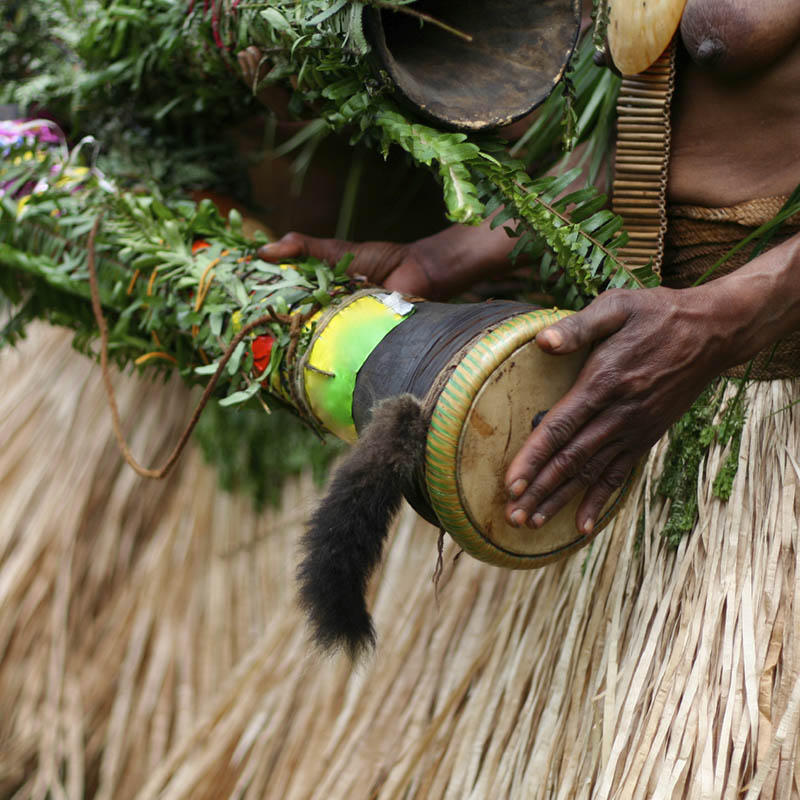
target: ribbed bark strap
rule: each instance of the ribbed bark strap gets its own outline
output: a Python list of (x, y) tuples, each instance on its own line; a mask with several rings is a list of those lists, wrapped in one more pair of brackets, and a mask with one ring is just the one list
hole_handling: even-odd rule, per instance
[(658, 60), (643, 73), (623, 78), (617, 103), (618, 132), (613, 191), (613, 210), (623, 218), (630, 239), (627, 245), (619, 250), (620, 259), (629, 267), (639, 267), (648, 264), (660, 277), (664, 251), (664, 237), (666, 230), (666, 187), (671, 135), (670, 106), (674, 88), (675, 68), (675, 45), (674, 40)]

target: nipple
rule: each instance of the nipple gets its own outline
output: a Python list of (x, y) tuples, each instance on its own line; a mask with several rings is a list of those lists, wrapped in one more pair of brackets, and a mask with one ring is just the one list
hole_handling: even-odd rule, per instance
[(720, 63), (724, 59), (727, 54), (727, 49), (723, 42), (718, 38), (711, 36), (706, 36), (697, 45), (693, 53), (690, 49), (690, 54), (697, 65), (710, 66)]

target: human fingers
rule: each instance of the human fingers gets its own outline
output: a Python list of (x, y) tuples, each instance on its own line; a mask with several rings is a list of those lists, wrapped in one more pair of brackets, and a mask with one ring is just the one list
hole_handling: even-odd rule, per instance
[(554, 354), (565, 354), (574, 352), (599, 340), (606, 338), (614, 333), (622, 327), (631, 314), (626, 291), (611, 291), (599, 296), (587, 307), (581, 311), (566, 317), (541, 331), (536, 338), (537, 345), (546, 352)]
[(305, 258), (312, 257), (335, 264), (346, 252), (352, 251), (355, 247), (354, 243), (341, 240), (318, 238), (295, 232), (290, 232), (277, 241), (264, 245), (258, 249), (257, 256), (267, 261), (273, 261), (291, 258)]
[(291, 232), (278, 241), (261, 247), (258, 251), (259, 257), (272, 261), (284, 259), (314, 257), (334, 265), (347, 253), (353, 253), (353, 259), (348, 268), (348, 274), (365, 277), (370, 283), (406, 293), (427, 296), (423, 293), (430, 281), (424, 269), (413, 259), (409, 258), (409, 245), (389, 242), (366, 242), (358, 243), (335, 239), (324, 239)]
[(593, 533), (597, 521), (603, 509), (615, 491), (624, 485), (630, 474), (636, 467), (641, 454), (628, 451), (621, 454), (610, 463), (602, 473), (597, 481), (587, 491), (576, 513), (576, 526), (578, 530), (587, 535)]
[(540, 528), (556, 514), (577, 495), (585, 492), (596, 483), (602, 473), (619, 454), (623, 446), (621, 442), (615, 441), (599, 449), (592, 457), (585, 462), (574, 477), (560, 485), (557, 489), (536, 504), (530, 511), (523, 505), (509, 506), (516, 510), (523, 509), (524, 517), (518, 512), (513, 518), (509, 517), (509, 521), (516, 526), (523, 524), (533, 528)]
[[(512, 524), (531, 524), (535, 516), (542, 513), (542, 505), (549, 500), (545, 515), (548, 519), (565, 504), (581, 487), (585, 489), (592, 484), (603, 468), (623, 449), (628, 445), (626, 426), (623, 413), (612, 405), (573, 434), (561, 448), (556, 448), (550, 455), (540, 454), (548, 451), (535, 452), (533, 456), (524, 455), (529, 459), (524, 477), (515, 481), (513, 497), (506, 505), (506, 516)], [(565, 495), (560, 490), (570, 484), (573, 489)], [(534, 460), (541, 465), (531, 470), (530, 463)]]
[[(583, 389), (580, 376), (578, 382), (555, 406), (549, 410), (542, 421), (529, 435), (507, 469), (505, 480), (510, 499), (506, 513), (512, 524), (524, 524), (530, 517), (539, 501), (543, 499), (576, 474), (578, 468), (584, 464), (601, 446), (594, 431), (582, 441), (577, 438), (582, 429), (600, 409)], [(570, 464), (577, 464), (577, 468), (570, 472)], [(539, 480), (541, 471), (545, 469), (545, 475)]]
[(558, 454), (551, 471), (546, 472), (536, 490), (523, 504), (523, 510), (531, 510), (537, 501), (544, 498), (566, 480), (574, 476), (579, 468), (607, 441), (606, 437), (616, 435), (623, 421), (624, 408), (620, 407), (612, 416), (606, 415), (588, 433), (582, 430), (587, 423), (614, 403), (617, 390), (616, 372), (605, 364), (602, 352), (596, 350), (589, 356), (573, 386), (548, 412), (527, 438), (507, 469), (505, 481), (512, 502), (516, 501), (528, 492), (541, 470)]
[[(608, 405), (614, 396), (614, 373), (599, 363), (596, 351), (586, 362), (574, 386), (546, 415), (543, 421), (529, 436), (511, 463), (506, 473), (506, 484), (512, 502), (522, 497), (529, 489), (540, 470), (573, 439), (588, 421)], [(624, 325), (630, 313), (623, 293), (606, 293), (583, 311), (565, 318), (541, 332), (537, 338), (537, 344), (544, 350), (553, 354), (565, 354), (574, 352), (614, 333)], [(527, 512), (562, 483), (575, 475), (578, 470), (603, 442), (586, 441), (589, 450), (582, 450), (579, 442), (562, 455), (537, 489), (523, 504), (523, 512)], [(600, 431), (603, 436), (613, 431)], [(515, 509), (509, 508), (509, 518)]]

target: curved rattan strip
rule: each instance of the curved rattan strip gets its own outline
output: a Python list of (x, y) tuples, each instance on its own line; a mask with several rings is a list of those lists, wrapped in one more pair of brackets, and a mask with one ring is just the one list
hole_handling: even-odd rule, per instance
[[(668, 210), (671, 224), (675, 219), (684, 219), (714, 223), (727, 223), (751, 227), (757, 227), (770, 221), (781, 211), (789, 199), (789, 195), (775, 195), (762, 198), (757, 198), (726, 207), (708, 207), (692, 205), (671, 205)], [(784, 221), (783, 228), (793, 228), (800, 227), (800, 211)]]

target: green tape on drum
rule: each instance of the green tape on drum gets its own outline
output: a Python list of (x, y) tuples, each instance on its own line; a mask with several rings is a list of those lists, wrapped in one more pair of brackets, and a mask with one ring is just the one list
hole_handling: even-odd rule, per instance
[(302, 375), (305, 393), (310, 409), (321, 424), (341, 439), (352, 443), (358, 438), (353, 417), (353, 395), (358, 371), (383, 338), (413, 312), (413, 306), (398, 295), (379, 292), (371, 292), (354, 296), (328, 316), (321, 318), (303, 364)]

